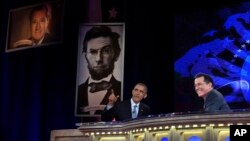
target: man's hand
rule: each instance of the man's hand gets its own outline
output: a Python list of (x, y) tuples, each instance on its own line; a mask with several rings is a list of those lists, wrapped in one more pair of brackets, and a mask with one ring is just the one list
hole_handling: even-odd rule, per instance
[(111, 93), (111, 94), (108, 99), (109, 100), (108, 105), (113, 106), (119, 97), (119, 95), (116, 96), (112, 88)]

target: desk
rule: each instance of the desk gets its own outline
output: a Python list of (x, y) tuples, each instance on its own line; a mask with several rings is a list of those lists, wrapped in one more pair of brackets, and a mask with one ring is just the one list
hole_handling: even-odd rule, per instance
[(250, 111), (239, 111), (241, 112), (221, 113), (184, 113), (186, 114), (181, 113), (161, 114), (163, 115), (150, 116), (134, 120), (130, 120), (123, 122), (102, 122), (82, 123), (78, 123), (78, 128), (74, 129), (63, 130), (55, 130), (51, 131), (51, 141), (160, 141), (164, 140), (173, 141), (186, 141), (192, 138), (198, 138), (204, 141), (225, 141), (229, 136), (229, 125), (250, 125)]

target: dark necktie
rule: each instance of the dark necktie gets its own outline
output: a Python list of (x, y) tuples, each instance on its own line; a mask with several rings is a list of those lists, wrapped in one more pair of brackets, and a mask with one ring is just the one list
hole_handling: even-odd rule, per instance
[(100, 81), (102, 82), (95, 83), (93, 82), (89, 84), (90, 88), (90, 92), (92, 93), (104, 90), (109, 90), (107, 89), (111, 88), (112, 84), (108, 83), (110, 82), (104, 81)]

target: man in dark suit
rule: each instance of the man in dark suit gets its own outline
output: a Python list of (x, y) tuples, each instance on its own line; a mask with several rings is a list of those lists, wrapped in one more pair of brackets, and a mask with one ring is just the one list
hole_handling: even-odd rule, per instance
[(109, 102), (107, 106), (105, 108), (102, 115), (102, 121), (123, 121), (129, 119), (133, 119), (139, 117), (148, 116), (150, 113), (150, 107), (144, 103), (141, 102), (141, 100), (145, 99), (147, 96), (147, 87), (145, 84), (141, 83), (137, 83), (134, 87), (132, 91), (132, 98), (129, 100), (124, 101), (120, 102), (116, 102), (117, 98), (114, 94), (109, 97)]
[(47, 5), (43, 4), (42, 5), (38, 5), (32, 8), (32, 9), (29, 16), (30, 30), (30, 37), (27, 39), (23, 39), (18, 41), (13, 44), (13, 48), (18, 48), (28, 46), (35, 46), (43, 44), (48, 43), (55, 41), (55, 39), (51, 34), (49, 28), (49, 26), (51, 18), (51, 9), (50, 5), (46, 4)]
[(33, 41), (33, 45), (39, 45), (41, 44), (50, 42), (54, 40), (51, 34), (50, 35), (49, 26), (51, 18), (50, 8), (49, 5), (45, 5), (45, 4), (43, 5), (39, 5), (33, 8), (31, 12), (29, 17), (30, 21), (31, 36), (30, 40)]
[(113, 92), (119, 99), (121, 92), (121, 82), (116, 79), (113, 74), (115, 63), (118, 59), (120, 54), (120, 47), (118, 39), (120, 37), (118, 33), (110, 31), (112, 29), (106, 26), (102, 25), (100, 26), (95, 26), (90, 29), (86, 34), (83, 43), (83, 53), (85, 53), (85, 57), (88, 64), (88, 68), (90, 76), (88, 78), (84, 83), (78, 86), (77, 100), (76, 109), (77, 115), (101, 115), (101, 112), (104, 108), (108, 102), (109, 97)]
[[(82, 84), (78, 87), (78, 96), (77, 109), (77, 113), (82, 114), (90, 114), (89, 111), (92, 111), (91, 107), (89, 107), (90, 104), (88, 99), (88, 95), (89, 79), (84, 83)], [(116, 80), (114, 76), (112, 76), (109, 83), (113, 85), (105, 91), (105, 96), (104, 96), (99, 104), (99, 107), (94, 108), (95, 114), (101, 114), (104, 107), (100, 105), (106, 105), (108, 103), (108, 99), (111, 93), (111, 91), (115, 91), (114, 92), (119, 98), (120, 94), (121, 90), (120, 91), (121, 86), (121, 82), (117, 80)]]
[(226, 112), (230, 112), (231, 110), (229, 106), (225, 100), (224, 99), (223, 95), (213, 87), (213, 81), (211, 77), (207, 74), (202, 73), (198, 73), (195, 77), (194, 84), (195, 90), (199, 97), (200, 97), (204, 99), (204, 107), (203, 107), (205, 112), (220, 112), (218, 111)]

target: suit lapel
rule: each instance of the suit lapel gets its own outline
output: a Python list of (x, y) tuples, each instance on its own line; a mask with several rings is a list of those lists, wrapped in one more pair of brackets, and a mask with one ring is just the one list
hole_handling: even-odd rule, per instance
[(132, 112), (131, 108), (131, 104), (130, 100), (126, 102), (126, 107), (125, 105), (126, 110), (124, 110), (128, 112), (124, 114), (128, 115), (127, 119), (128, 118), (132, 118), (132, 113), (130, 112)]
[(146, 115), (145, 114), (145, 109), (146, 111), (145, 106), (142, 102), (141, 104), (140, 102), (139, 109), (137, 117), (142, 116)]
[(141, 116), (143, 111), (142, 104), (140, 102), (139, 107), (137, 117)]
[(112, 85), (112, 87), (111, 88), (107, 90), (107, 92), (102, 100), (100, 104), (102, 104), (106, 105), (108, 103), (108, 99), (111, 93), (111, 89), (113, 89), (115, 94), (116, 95), (120, 95), (120, 91), (119, 93), (120, 89), (119, 91), (116, 90), (121, 88), (119, 86), (117, 89), (117, 82), (118, 84), (117, 79), (116, 81), (113, 75), (112, 76), (110, 82)]

